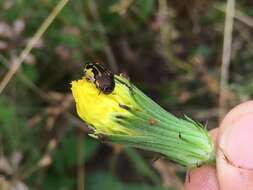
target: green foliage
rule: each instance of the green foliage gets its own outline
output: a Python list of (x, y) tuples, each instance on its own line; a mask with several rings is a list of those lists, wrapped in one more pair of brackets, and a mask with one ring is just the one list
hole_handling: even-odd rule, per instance
[(72, 129), (62, 141), (60, 146), (56, 151), (54, 157), (54, 161), (52, 166), (49, 172), (46, 176), (44, 180), (43, 187), (50, 190), (59, 189), (70, 189), (74, 188), (76, 183), (76, 179), (75, 175), (73, 176), (72, 172), (73, 168), (78, 167), (78, 153), (79, 155), (78, 148), (79, 146), (83, 147), (84, 151), (84, 159), (82, 164), (83, 164), (87, 161), (93, 157), (98, 147), (98, 143), (94, 140), (87, 136), (82, 138), (80, 142), (73, 132), (73, 130)]
[(201, 45), (195, 48), (193, 48), (193, 55), (200, 55), (204, 57), (208, 58), (212, 55), (213, 51), (209, 46), (205, 45)]
[(107, 29), (108, 31), (113, 30), (115, 32), (116, 28), (122, 30), (123, 30), (122, 25), (122, 21), (123, 21), (121, 17), (117, 14), (110, 11), (110, 7), (114, 5), (119, 0), (110, 0), (106, 1), (100, 0), (99, 7), (99, 11), (101, 19), (103, 23)]
[(39, 75), (37, 69), (35, 65), (31, 65), (25, 64), (22, 66), (23, 72), (23, 73), (27, 78), (29, 80), (35, 82), (38, 80)]
[(154, 8), (154, 0), (138, 0), (140, 1), (136, 1), (136, 3), (138, 7), (140, 16), (141, 16), (142, 21), (146, 21), (146, 19), (152, 15)]
[(158, 185), (159, 184), (161, 183), (158, 176), (157, 175), (150, 167), (146, 162), (135, 150), (130, 148), (126, 148), (125, 151), (129, 159), (133, 165), (136, 169), (136, 171), (140, 176), (144, 176), (149, 178), (153, 183)]
[(76, 181), (74, 177), (70, 175), (64, 174), (65, 173), (59, 174), (50, 173), (46, 175), (43, 183), (43, 187), (49, 190), (62, 189), (73, 189), (75, 185)]
[(24, 157), (28, 157), (29, 158), (27, 162), (28, 165), (30, 161), (31, 163), (39, 157), (39, 152), (36, 150), (31, 142), (35, 141), (36, 138), (37, 140), (37, 134), (38, 130), (30, 130), (26, 127), (26, 123), (24, 118), (20, 117), (17, 113), (17, 109), (15, 104), (14, 102), (10, 102), (8, 98), (3, 96), (1, 97), (0, 98), (0, 127), (0, 142), (4, 144), (3, 150), (6, 155), (11, 156), (14, 150), (15, 151), (20, 152)]
[[(80, 146), (77, 138), (75, 134), (73, 133), (69, 133), (63, 140), (61, 143), (60, 148), (56, 151), (55, 160), (59, 160), (58, 161), (54, 163), (55, 168), (58, 173), (64, 173), (64, 169), (72, 167), (75, 166), (78, 162), (78, 146)], [(84, 161), (86, 161), (92, 158), (92, 157), (95, 153), (98, 147), (98, 142), (91, 138), (92, 137), (84, 136), (81, 142), (85, 152), (84, 155)]]
[(8, 128), (8, 125), (9, 127), (11, 121), (14, 121), (15, 115), (15, 111), (13, 106), (11, 106), (7, 99), (7, 98), (2, 96), (0, 99), (0, 113), (1, 117), (0, 120), (2, 128)]
[(164, 190), (166, 189), (158, 186), (154, 187), (143, 184), (138, 184), (124, 183), (120, 182), (117, 178), (107, 173), (103, 172), (95, 172), (97, 173), (93, 173), (87, 177), (87, 189), (92, 190), (106, 189), (115, 190)]

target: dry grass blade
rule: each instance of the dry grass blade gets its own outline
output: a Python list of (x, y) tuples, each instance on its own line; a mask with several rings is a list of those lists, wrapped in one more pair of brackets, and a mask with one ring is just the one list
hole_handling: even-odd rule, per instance
[(227, 0), (226, 14), (224, 32), (223, 50), (222, 59), (221, 71), (220, 84), (220, 88), (219, 107), (219, 118), (221, 119), (224, 115), (226, 111), (226, 105), (227, 105), (226, 101), (226, 97), (228, 90), (229, 69), (230, 63), (231, 54), (232, 38), (233, 26), (235, 11), (235, 0)]
[(36, 32), (25, 48), (21, 53), (19, 57), (16, 59), (8, 72), (4, 77), (0, 84), (0, 95), (11, 79), (15, 74), (19, 68), (22, 63), (33, 48), (45, 32), (56, 17), (66, 4), (69, 0), (61, 0), (55, 7), (51, 13), (42, 24)]

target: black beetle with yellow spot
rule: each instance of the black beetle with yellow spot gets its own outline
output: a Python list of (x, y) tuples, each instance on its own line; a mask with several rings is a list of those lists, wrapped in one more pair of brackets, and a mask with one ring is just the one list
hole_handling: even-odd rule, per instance
[(108, 70), (104, 68), (101, 64), (95, 63), (88, 63), (87, 65), (86, 63), (84, 70), (85, 74), (85, 78), (94, 83), (98, 89), (104, 93), (104, 94), (108, 94), (112, 93), (115, 87), (114, 75)]

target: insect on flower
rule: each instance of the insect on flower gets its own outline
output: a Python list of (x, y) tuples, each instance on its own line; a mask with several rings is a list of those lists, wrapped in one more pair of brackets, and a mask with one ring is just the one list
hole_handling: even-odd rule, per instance
[[(71, 88), (76, 105), (77, 113), (93, 130), (91, 136), (104, 142), (110, 142), (140, 148), (161, 154), (182, 165), (190, 168), (197, 167), (203, 164), (215, 162), (215, 145), (202, 125), (186, 116), (183, 118), (178, 118), (166, 111), (143, 93), (127, 79), (121, 75), (113, 75), (104, 70), (100, 65), (93, 64), (86, 65), (85, 76), (78, 80), (72, 81)], [(102, 92), (110, 95), (98, 95), (98, 88)], [(105, 89), (109, 86), (112, 88)], [(105, 77), (105, 81), (101, 80)]]
[(111, 94), (115, 87), (114, 75), (108, 70), (104, 68), (101, 64), (95, 63), (88, 63), (87, 65), (86, 63), (84, 70), (85, 74), (85, 78), (87, 79), (96, 85), (97, 88), (105, 94)]

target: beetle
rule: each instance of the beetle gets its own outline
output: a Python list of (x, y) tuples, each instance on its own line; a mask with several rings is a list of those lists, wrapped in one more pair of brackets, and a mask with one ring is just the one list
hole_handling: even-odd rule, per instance
[(84, 70), (86, 79), (87, 79), (94, 83), (98, 89), (104, 93), (104, 94), (108, 94), (112, 93), (115, 87), (115, 82), (113, 73), (103, 67), (101, 64), (97, 63), (88, 63), (87, 65), (86, 63)]

